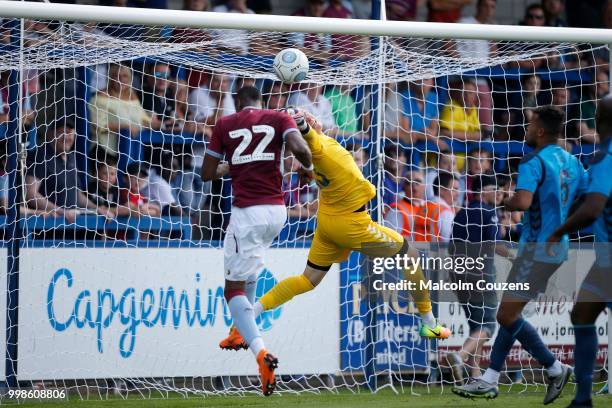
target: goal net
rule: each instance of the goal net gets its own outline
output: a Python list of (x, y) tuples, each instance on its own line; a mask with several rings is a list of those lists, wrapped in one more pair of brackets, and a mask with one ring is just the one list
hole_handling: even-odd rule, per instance
[[(234, 92), (245, 84), (260, 88), (266, 108), (277, 109), (293, 104), (317, 115), (327, 133), (346, 147), (379, 194), (368, 208), (374, 218), (395, 228), (428, 256), (445, 256), (455, 214), (473, 201), (477, 184), (504, 195), (513, 190), (519, 161), (531, 150), (523, 143), (528, 122), (537, 106), (553, 104), (565, 113), (563, 145), (585, 163), (598, 144), (593, 120), (597, 100), (608, 91), (608, 47), (589, 44), (380, 37), (172, 27), (78, 22), (4, 19), (0, 28), (6, 40), (0, 55), (4, 229), (8, 267), (0, 278), (0, 332), (9, 361), (3, 378), (24, 389), (69, 389), (84, 398), (106, 398), (113, 393), (146, 397), (258, 392), (257, 368), (250, 352), (226, 353), (217, 346), (233, 324), (223, 296), (223, 240), (233, 200), (230, 178), (204, 183), (199, 173), (216, 120), (235, 111)], [(419, 318), (407, 291), (371, 291), (372, 273), (364, 258), (352, 253), (313, 291), (261, 316), (258, 321), (268, 348), (279, 356), (279, 392), (392, 387), (403, 392), (437, 392), (486, 366), (492, 339), (471, 352), (464, 345), (477, 328), (488, 328), (494, 338), (499, 295), (491, 290), (483, 299), (457, 298), (453, 291), (432, 291), (436, 316), (454, 332), (452, 338), (436, 344), (418, 337)], [(256, 285), (256, 299), (283, 278), (302, 273), (316, 223), (318, 192), (316, 184), (300, 184), (296, 159), (289, 154), (282, 158), (283, 189), (289, 217), (267, 258)], [(572, 363), (574, 339), (570, 319), (571, 297), (558, 297), (528, 305), (528, 317), (560, 360)], [(311, 68), (306, 81), (289, 86), (278, 82), (271, 69), (277, 51), (290, 46), (300, 48), (309, 56)], [(531, 385), (543, 386), (542, 369), (516, 343), (502, 379), (521, 392)], [(493, 243), (513, 249), (521, 230), (521, 214), (498, 211), (499, 234)], [(598, 320), (600, 352), (594, 379), (601, 384), (606, 377), (606, 316)], [(588, 252), (592, 238), (586, 230), (573, 238)], [(512, 262), (495, 258), (497, 276), (506, 275)], [(388, 272), (381, 276), (387, 283), (399, 280), (399, 275)], [(432, 279), (444, 272), (434, 267), (424, 271)], [(407, 203), (422, 211), (404, 212)], [(466, 303), (472, 305), (472, 315), (466, 317)]]

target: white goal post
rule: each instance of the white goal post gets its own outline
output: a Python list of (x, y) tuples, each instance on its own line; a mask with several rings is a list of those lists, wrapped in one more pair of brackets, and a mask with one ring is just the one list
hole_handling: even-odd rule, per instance
[(178, 27), (188, 27), (230, 29), (240, 29), (258, 31), (303, 32), (314, 32), (332, 34), (343, 34), (404, 37), (480, 39), (503, 41), (578, 42), (598, 44), (612, 44), (612, 30), (581, 28), (568, 28), (519, 26), (435, 23), (344, 19), (329, 18), (323, 19), (294, 16), (262, 15), (249, 15), (233, 13), (194, 12), (178, 10), (163, 10), (163, 14), (156, 9), (117, 8), (100, 6), (58, 4), (2, 0), (0, 4), (0, 14), (4, 17), (100, 22), (130, 24), (157, 25), (171, 24)]

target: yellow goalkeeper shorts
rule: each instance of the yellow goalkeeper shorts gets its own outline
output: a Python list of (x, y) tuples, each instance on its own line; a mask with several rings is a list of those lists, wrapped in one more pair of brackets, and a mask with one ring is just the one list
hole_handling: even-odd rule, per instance
[(381, 248), (380, 256), (391, 256), (398, 252), (404, 240), (402, 236), (396, 232), (373, 221), (367, 211), (362, 211), (343, 215), (327, 215), (319, 213), (317, 219), (317, 226), (308, 256), (309, 263), (319, 266), (326, 267), (338, 262), (344, 261), (352, 250), (369, 253), (371, 248), (376, 252), (376, 248)]

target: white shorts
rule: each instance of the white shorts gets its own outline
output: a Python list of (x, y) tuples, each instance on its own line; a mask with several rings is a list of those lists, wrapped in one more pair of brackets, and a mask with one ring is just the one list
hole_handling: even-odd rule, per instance
[(245, 281), (251, 276), (259, 272), (264, 266), (264, 253), (281, 231), (287, 219), (287, 211), (285, 205), (259, 205), (244, 208), (232, 207), (231, 216), (224, 240), (224, 263), (226, 280), (235, 281)]

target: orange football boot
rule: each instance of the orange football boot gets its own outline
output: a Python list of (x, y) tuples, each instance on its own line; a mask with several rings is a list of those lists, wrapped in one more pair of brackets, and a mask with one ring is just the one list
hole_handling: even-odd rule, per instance
[(276, 387), (276, 383), (274, 371), (278, 366), (278, 359), (267, 351), (266, 349), (262, 349), (257, 356), (257, 362), (259, 367), (260, 379), (261, 377), (262, 391), (264, 396), (268, 396), (272, 394)]
[(219, 344), (219, 348), (226, 350), (235, 350), (237, 351), (241, 349), (248, 349), (248, 346), (244, 340), (242, 336), (237, 329), (237, 328), (232, 326), (230, 330), (229, 336), (222, 340)]

